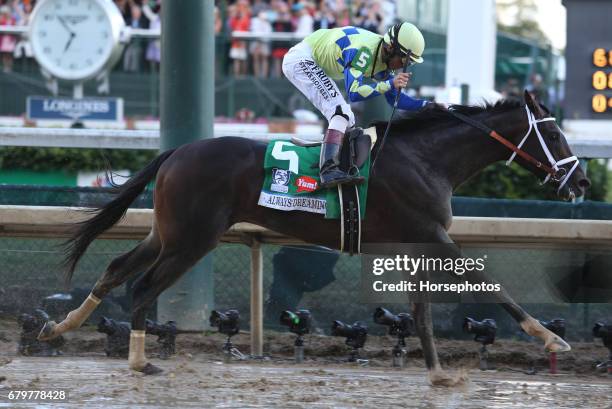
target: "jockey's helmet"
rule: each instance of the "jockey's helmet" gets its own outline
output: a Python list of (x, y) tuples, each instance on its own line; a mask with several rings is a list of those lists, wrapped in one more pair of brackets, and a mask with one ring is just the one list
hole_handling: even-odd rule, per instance
[(393, 53), (396, 53), (402, 55), (409, 55), (412, 62), (417, 63), (422, 63), (423, 61), (422, 55), (425, 47), (424, 37), (418, 28), (414, 25), (408, 22), (404, 22), (391, 26), (383, 38), (384, 43), (391, 47)]

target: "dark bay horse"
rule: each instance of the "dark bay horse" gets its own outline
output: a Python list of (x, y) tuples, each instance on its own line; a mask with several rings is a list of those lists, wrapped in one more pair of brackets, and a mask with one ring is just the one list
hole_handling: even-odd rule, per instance
[[(161, 154), (116, 191), (118, 196), (97, 211), (94, 217), (81, 223), (68, 243), (67, 260), (69, 281), (78, 261), (95, 238), (116, 223), (149, 182), (156, 177), (153, 226), (149, 235), (132, 250), (112, 261), (94, 287), (89, 297), (60, 323), (49, 322), (39, 337), (49, 339), (81, 325), (104, 297), (135, 274), (145, 271), (135, 285), (129, 358), (129, 368), (147, 373), (154, 373), (161, 370), (146, 361), (144, 350), (145, 314), (158, 296), (207, 253), (214, 249), (228, 228), (238, 222), (249, 222), (311, 243), (339, 249), (339, 222), (310, 213), (277, 211), (257, 204), (264, 177), (263, 162), (266, 144), (236, 137), (225, 137), (198, 141)], [(362, 241), (368, 243), (451, 243), (447, 231), (452, 223), (451, 196), (457, 187), (486, 166), (509, 157), (511, 150), (475, 127), (458, 119), (445, 109), (434, 106), (418, 113), (414, 118), (399, 120), (394, 123), (369, 188), (366, 218), (363, 223)], [(560, 185), (559, 196), (565, 199), (583, 194), (589, 183), (576, 161), (563, 159), (573, 157), (564, 136), (546, 110), (525, 93), (525, 101), (504, 101), (482, 107), (456, 106), (455, 111), (496, 131), (522, 150), (516, 161), (539, 177), (546, 176), (545, 168)], [(430, 307), (428, 303), (413, 303), (412, 308), (427, 367), (435, 381), (446, 382), (439, 363), (433, 336)], [(549, 351), (569, 351), (569, 345), (541, 325), (510, 298), (502, 291), (497, 300), (528, 334), (540, 337)], [(482, 282), (486, 277), (465, 275), (466, 280)], [(381, 136), (387, 123), (378, 123), (377, 128)], [(525, 152), (538, 160), (531, 162), (525, 158)]]

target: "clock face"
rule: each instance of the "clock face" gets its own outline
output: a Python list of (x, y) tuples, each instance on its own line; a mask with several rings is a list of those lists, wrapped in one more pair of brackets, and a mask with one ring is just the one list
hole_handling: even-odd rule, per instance
[(118, 42), (119, 31), (116, 18), (120, 18), (119, 25), (123, 22), (121, 15), (112, 2), (105, 0), (43, 0), (37, 6), (32, 17), (30, 28), (30, 38), (34, 54), (39, 63), (50, 73), (59, 78), (69, 80), (84, 80), (97, 74), (107, 63), (111, 57)]

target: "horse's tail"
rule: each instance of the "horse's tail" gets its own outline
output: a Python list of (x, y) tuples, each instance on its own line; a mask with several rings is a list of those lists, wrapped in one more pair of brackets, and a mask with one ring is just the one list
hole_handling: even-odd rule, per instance
[(71, 237), (64, 243), (65, 249), (64, 265), (66, 268), (65, 278), (67, 286), (70, 282), (76, 266), (79, 260), (83, 255), (88, 247), (95, 238), (118, 222), (125, 214), (130, 204), (143, 192), (147, 185), (156, 175), (160, 167), (174, 151), (174, 149), (163, 152), (132, 177), (124, 184), (115, 188), (112, 192), (119, 194), (116, 198), (100, 208), (94, 210), (95, 216), (87, 220), (78, 223)]

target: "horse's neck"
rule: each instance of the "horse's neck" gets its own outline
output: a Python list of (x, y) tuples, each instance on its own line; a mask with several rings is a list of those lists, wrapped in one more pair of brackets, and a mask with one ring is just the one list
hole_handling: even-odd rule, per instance
[[(457, 126), (457, 132), (451, 132), (441, 137), (439, 143), (431, 145), (432, 152), (430, 152), (431, 157), (441, 172), (445, 173), (448, 180), (454, 190), (465, 181), (488, 166), (496, 162), (508, 159), (512, 152), (497, 141), (483, 132), (467, 124)], [(500, 134), (516, 144), (525, 130), (519, 111), (511, 113), (503, 113), (482, 121)]]

